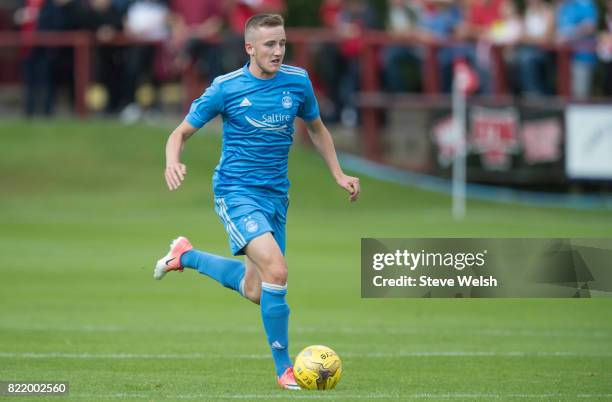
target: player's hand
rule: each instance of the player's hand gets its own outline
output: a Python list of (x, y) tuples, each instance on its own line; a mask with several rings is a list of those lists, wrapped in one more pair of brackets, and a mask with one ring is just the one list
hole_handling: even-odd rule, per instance
[(352, 202), (356, 201), (359, 195), (360, 191), (360, 187), (359, 178), (355, 177), (349, 176), (343, 174), (336, 180), (338, 185), (346, 190), (349, 194), (349, 201)]
[(176, 163), (172, 163), (167, 165), (165, 171), (165, 179), (168, 187), (170, 191), (176, 190), (182, 183), (184, 179), (187, 172), (186, 165), (178, 162)]

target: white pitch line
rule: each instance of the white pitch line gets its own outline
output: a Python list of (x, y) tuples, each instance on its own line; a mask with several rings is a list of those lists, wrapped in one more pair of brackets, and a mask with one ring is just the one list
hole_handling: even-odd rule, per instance
[[(383, 335), (437, 335), (442, 336), (450, 334), (456, 335), (475, 336), (524, 337), (547, 337), (612, 338), (612, 332), (601, 330), (546, 330), (528, 329), (518, 330), (500, 329), (464, 330), (460, 329), (444, 330), (424, 330), (417, 328), (352, 327), (340, 327), (323, 328), (313, 327), (299, 327), (291, 328), (291, 332), (299, 334), (320, 333), (341, 333), (370, 335), (368, 334)], [(0, 325), (0, 329), (6, 330), (29, 331), (55, 331), (78, 332), (135, 332), (192, 333), (234, 333), (238, 334), (249, 333), (260, 333), (263, 328), (256, 326), (228, 327), (187, 327), (161, 328), (149, 328), (145, 327), (139, 328), (110, 325), (84, 325), (80, 326), (34, 325), (18, 326)]]
[[(54, 358), (71, 359), (106, 359), (129, 360), (145, 359), (167, 360), (182, 359), (186, 360), (193, 359), (229, 358), (240, 359), (270, 359), (269, 354), (239, 354), (197, 353), (177, 354), (117, 353), (102, 353), (98, 354), (86, 353), (44, 352), (0, 352), (0, 357), (9, 358), (42, 359)], [(342, 353), (343, 358), (397, 358), (420, 357), (541, 357), (612, 358), (612, 353), (557, 352), (532, 352), (512, 351), (504, 352), (482, 351), (399, 351), (395, 352), (356, 353), (352, 352)]]
[(318, 393), (312, 392), (281, 392), (271, 394), (237, 394), (233, 395), (223, 394), (174, 394), (165, 396), (154, 393), (126, 393), (104, 394), (71, 394), (72, 398), (119, 399), (167, 399), (204, 399), (223, 400), (262, 399), (266, 400), (275, 399), (329, 399), (333, 400), (350, 399), (363, 399), (367, 400), (378, 399), (400, 399), (404, 400), (415, 399), (475, 399), (480, 398), (505, 400), (510, 398), (525, 399), (574, 399), (611, 398), (612, 394), (556, 394), (552, 393), (542, 394), (517, 394), (487, 393), (417, 393), (411, 394), (393, 393), (345, 394), (341, 392)]

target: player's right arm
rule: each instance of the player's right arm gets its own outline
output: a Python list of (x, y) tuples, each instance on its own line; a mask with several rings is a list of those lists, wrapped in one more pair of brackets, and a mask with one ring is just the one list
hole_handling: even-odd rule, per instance
[(186, 174), (186, 166), (180, 162), (180, 156), (185, 142), (200, 128), (218, 114), (223, 112), (223, 98), (218, 80), (214, 80), (210, 87), (207, 88), (203, 95), (193, 102), (185, 119), (171, 134), (166, 145), (166, 159), (165, 180), (170, 190), (176, 190), (182, 183)]
[(170, 135), (166, 144), (166, 170), (164, 174), (170, 191), (178, 189), (185, 178), (187, 171), (187, 167), (181, 163), (181, 152), (186, 141), (215, 116), (223, 112), (223, 96), (219, 82), (216, 78), (201, 97), (193, 101), (185, 119)]
[(170, 135), (166, 144), (166, 159), (165, 178), (168, 188), (172, 191), (177, 189), (182, 183), (187, 172), (186, 165), (180, 162), (180, 157), (184, 144), (198, 129), (194, 127), (186, 121), (183, 121)]

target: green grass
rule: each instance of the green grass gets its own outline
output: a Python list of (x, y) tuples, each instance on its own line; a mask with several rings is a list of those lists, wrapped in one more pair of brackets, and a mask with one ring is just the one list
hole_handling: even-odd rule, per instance
[(105, 122), (6, 122), (0, 123), (0, 259), (0, 380), (69, 380), (71, 399), (89, 400), (321, 399), (538, 400), (612, 399), (612, 302), (608, 299), (577, 300), (427, 299), (364, 300), (360, 298), (359, 247), (361, 237), (442, 236), (612, 236), (612, 212), (547, 209), (469, 202), (468, 218), (462, 222), (451, 221), (449, 197), (362, 178), (363, 195), (357, 204), (348, 204), (346, 194), (334, 185), (317, 154), (297, 147), (292, 151), (290, 171), (293, 184), (288, 226), (289, 300), (291, 307), (291, 356), (308, 344), (322, 343), (333, 347), (343, 358), (345, 373), (336, 391), (289, 393), (277, 390), (257, 307), (193, 271), (170, 275), (160, 283), (151, 279), (153, 262), (166, 251), (169, 241), (178, 234), (188, 235), (197, 247), (227, 256), (227, 237), (212, 208), (210, 175), (219, 155), (219, 138), (214, 135), (198, 135), (189, 141), (184, 158), (190, 173), (181, 191), (169, 193), (163, 183), (163, 149), (168, 129), (145, 126), (126, 127)]

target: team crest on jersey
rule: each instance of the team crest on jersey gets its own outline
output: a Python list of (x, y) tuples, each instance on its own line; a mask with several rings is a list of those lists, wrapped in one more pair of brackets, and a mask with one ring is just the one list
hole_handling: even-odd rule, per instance
[[(287, 109), (291, 108), (293, 104), (293, 101), (291, 97), (292, 96), (286, 95), (282, 97), (282, 106)], [(286, 94), (289, 92), (283, 92)]]
[(258, 229), (258, 225), (256, 221), (252, 220), (251, 216), (248, 216), (245, 220), (245, 227), (247, 231), (247, 232), (252, 233), (256, 232)]

